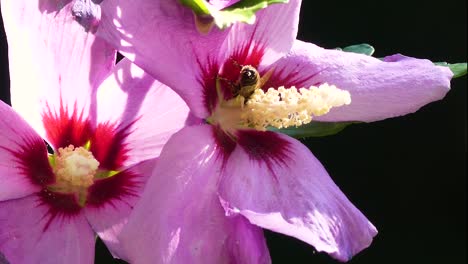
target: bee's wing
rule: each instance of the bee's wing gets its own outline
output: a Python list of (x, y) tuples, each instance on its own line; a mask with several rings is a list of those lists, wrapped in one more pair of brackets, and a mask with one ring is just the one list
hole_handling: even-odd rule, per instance
[(263, 86), (268, 80), (271, 76), (273, 74), (274, 70), (272, 67), (271, 69), (266, 72), (263, 76), (262, 75), (259, 82), (259, 86), (257, 87), (263, 87)]

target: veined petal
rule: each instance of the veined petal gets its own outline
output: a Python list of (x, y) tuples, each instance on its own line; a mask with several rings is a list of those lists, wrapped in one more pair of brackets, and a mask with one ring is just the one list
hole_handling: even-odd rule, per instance
[[(85, 215), (93, 229), (104, 242), (114, 256), (123, 259), (128, 259), (120, 246), (120, 243), (117, 237), (126, 223), (131, 212), (144, 188), (147, 179), (151, 174), (156, 163), (156, 159), (152, 159), (137, 164), (126, 170), (108, 179), (112, 181), (131, 181), (131, 184), (127, 184), (127, 190), (123, 191), (124, 196), (112, 197), (112, 194), (105, 193), (105, 191), (113, 188), (104, 188), (109, 186), (109, 182), (103, 184), (103, 188), (97, 188), (91, 191), (92, 196), (102, 196), (107, 196), (104, 198), (115, 198), (105, 203), (92, 204), (92, 202), (84, 210)], [(134, 187), (131, 190), (128, 186)]]
[[(291, 0), (286, 4), (275, 4), (257, 12), (256, 17), (256, 22), (252, 25), (244, 23), (236, 23), (232, 28), (223, 44), (220, 55), (220, 61), (226, 61), (226, 56), (230, 56), (234, 59), (242, 59), (250, 57), (247, 54), (255, 53), (255, 55), (261, 58), (256, 59), (261, 61), (263, 66), (271, 64), (288, 53), (292, 47), (297, 34), (299, 21), (299, 15), (301, 0)], [(252, 61), (238, 61), (239, 64), (255, 64), (255, 59)]]
[(261, 230), (248, 224), (242, 216), (234, 217), (226, 217), (216, 194), (216, 185), (222, 164), (222, 159), (218, 151), (211, 127), (206, 125), (187, 127), (173, 135), (164, 148), (152, 176), (149, 180), (144, 192), (119, 238), (131, 263), (266, 263), (269, 258)]
[(115, 61), (115, 52), (113, 48), (102, 40), (96, 39), (92, 32), (88, 32), (74, 19), (71, 9), (74, 2), (66, 1), (40, 0), (6, 0), (1, 2), (2, 11), (9, 47), (9, 55), (11, 87), (11, 98), (13, 107), (38, 131), (41, 136), (45, 137), (41, 116), (47, 107), (57, 112), (62, 103), (70, 114), (75, 106), (80, 110), (89, 106), (93, 92), (109, 72)]
[(377, 232), (375, 228), (358, 209), (357, 210), (333, 182), (323, 167), (307, 148), (298, 141), (283, 135), (271, 132), (241, 131), (238, 135), (238, 146), (234, 151), (228, 161), (219, 188), (219, 194), (228, 213), (235, 215), (240, 214), (246, 217), (252, 223), (264, 228), (298, 238), (312, 245), (319, 251), (325, 251), (338, 260), (346, 261), (363, 249), (369, 246)]
[[(127, 59), (123, 59), (115, 68), (113, 72), (100, 87), (97, 93), (97, 109), (98, 123), (104, 123), (109, 122), (117, 125), (116, 130), (126, 128), (127, 132), (126, 136), (122, 138), (123, 142), (118, 143), (125, 145), (127, 158), (124, 164), (125, 168), (140, 161), (157, 157), (169, 137), (185, 125), (189, 110), (184, 101), (168, 87), (154, 79), (148, 74)], [(108, 151), (113, 151), (111, 147)]]
[(32, 195), (27, 197), (10, 201), (0, 202), (0, 251), (10, 263), (45, 263), (58, 264), (69, 263), (73, 264), (92, 263), (94, 258), (94, 235), (90, 227), (85, 218), (81, 215), (76, 215), (72, 217), (56, 218), (48, 224), (47, 207), (43, 205), (39, 205), (38, 196)]
[(196, 116), (203, 118), (208, 115), (202, 101), (202, 89), (197, 79), (200, 74), (200, 65), (207, 65), (210, 58), (214, 59), (217, 55), (222, 42), (228, 31), (221, 31), (214, 29), (207, 35), (202, 35), (196, 30), (192, 11), (177, 1), (169, 0), (156, 1), (152, 0), (140, 0), (128, 1), (106, 0), (101, 4), (102, 14), (101, 24), (98, 30), (98, 34), (111, 43), (121, 52), (157, 79), (175, 90), (187, 103)]
[(245, 217), (241, 216), (227, 217), (224, 213), (223, 217), (228, 224), (227, 229), (227, 242), (224, 246), (223, 250), (228, 252), (229, 256), (225, 258), (225, 262), (230, 263), (262, 264), (271, 263), (271, 260), (266, 242), (261, 228), (251, 224)]
[[(48, 163), (47, 156), (47, 150), (44, 142), (37, 134), (11, 107), (0, 101), (0, 183), (0, 201), (19, 198), (40, 190), (41, 184), (41, 180), (48, 182), (52, 180), (51, 172), (41, 177), (40, 175), (42, 171), (37, 168), (46, 166), (43, 170), (47, 170)], [(32, 178), (31, 173), (38, 177)]]
[(272, 87), (287, 86), (305, 87), (326, 83), (334, 85), (341, 89), (348, 90), (351, 94), (351, 104), (333, 109), (327, 114), (316, 118), (317, 121), (359, 121), (370, 122), (403, 115), (414, 112), (426, 104), (443, 98), (450, 88), (450, 80), (453, 74), (447, 67), (434, 66), (429, 60), (418, 59), (397, 55), (387, 57), (382, 60), (364, 55), (320, 48), (314, 44), (296, 41), (292, 50), (288, 55), (273, 65), (274, 73), (264, 87)]

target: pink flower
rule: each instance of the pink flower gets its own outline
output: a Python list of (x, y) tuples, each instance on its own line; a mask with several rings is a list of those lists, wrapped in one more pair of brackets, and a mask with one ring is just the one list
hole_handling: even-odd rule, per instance
[(381, 60), (368, 56), (324, 49), (295, 39), (298, 25), (300, 1), (291, 1), (285, 5), (277, 4), (259, 12), (255, 25), (237, 24), (227, 31), (212, 30), (208, 36), (201, 36), (195, 29), (190, 10), (173, 1), (139, 0), (130, 2), (107, 0), (102, 3), (102, 19), (98, 33), (151, 74), (174, 89), (188, 104), (192, 113), (207, 122), (194, 126), (185, 127), (170, 139), (161, 153), (160, 159), (140, 201), (127, 225), (119, 236), (129, 261), (139, 263), (269, 263), (270, 259), (261, 228), (265, 228), (298, 238), (342, 261), (347, 260), (370, 244), (377, 231), (361, 212), (351, 203), (333, 182), (319, 161), (299, 141), (278, 133), (254, 129), (256, 123), (240, 118), (253, 99), (249, 94), (238, 97), (241, 67), (249, 65), (268, 78), (261, 89), (299, 87), (312, 90), (332, 85), (349, 92), (352, 101), (348, 105), (331, 109), (329, 113), (315, 119), (325, 121), (356, 121), (371, 122), (414, 112), (424, 105), (444, 97), (449, 90), (452, 73), (446, 68), (435, 66), (429, 61), (394, 55)]
[[(126, 59), (115, 65), (115, 50), (82, 27), (71, 14), (72, 3), (62, 6), (56, 1), (11, 0), (0, 2), (9, 44), (12, 104), (21, 117), (7, 105), (0, 101), (0, 232), (0, 252), (10, 263), (92, 263), (94, 258), (94, 246), (96, 233), (103, 240), (114, 255), (121, 258), (125, 257), (116, 238), (143, 189), (164, 144), (173, 133), (185, 125), (188, 109), (182, 100), (166, 86), (156, 81)], [(55, 153), (48, 155), (45, 139)]]

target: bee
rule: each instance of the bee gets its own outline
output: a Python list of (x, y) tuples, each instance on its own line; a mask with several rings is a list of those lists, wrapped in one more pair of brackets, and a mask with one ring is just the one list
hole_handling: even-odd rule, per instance
[(272, 70), (269, 70), (265, 75), (261, 77), (260, 74), (256, 68), (250, 65), (246, 65), (241, 67), (239, 77), (236, 83), (231, 84), (234, 97), (241, 96), (247, 100), (255, 91), (263, 86), (272, 74)]
[(261, 87), (261, 81), (260, 83), (261, 78), (259, 73), (256, 68), (250, 65), (246, 65), (241, 68), (238, 80), (237, 81), (233, 88), (233, 95), (236, 96), (240, 95), (245, 98), (249, 98), (253, 94), (255, 90)]

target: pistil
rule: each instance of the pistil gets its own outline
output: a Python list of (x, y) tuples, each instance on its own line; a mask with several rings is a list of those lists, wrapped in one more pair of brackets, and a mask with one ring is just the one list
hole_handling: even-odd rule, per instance
[(351, 97), (349, 92), (338, 88), (332, 85), (323, 84), (317, 87), (313, 86), (306, 88), (298, 88), (294, 87), (286, 88), (282, 86), (276, 89), (270, 88), (265, 92), (261, 89), (256, 89), (252, 95), (247, 98), (240, 95), (230, 100), (224, 100), (219, 93), (220, 102), (210, 118), (207, 119), (209, 123), (218, 125), (225, 131), (234, 136), (234, 130), (239, 129), (251, 128), (262, 131), (266, 130), (268, 127), (285, 128), (293, 126), (298, 127), (310, 123), (314, 116), (320, 116), (329, 112), (331, 108), (351, 104)]
[(247, 100), (242, 112), (242, 119), (245, 125), (260, 130), (265, 130), (270, 126), (277, 128), (285, 128), (293, 126), (298, 127), (311, 122), (314, 116), (320, 116), (329, 112), (331, 108), (351, 104), (350, 92), (339, 89), (333, 85), (323, 84), (318, 87), (313, 86), (308, 88), (302, 88), (298, 89), (294, 86), (288, 89), (282, 86), (277, 89), (269, 88), (266, 93), (261, 89), (257, 89)]

